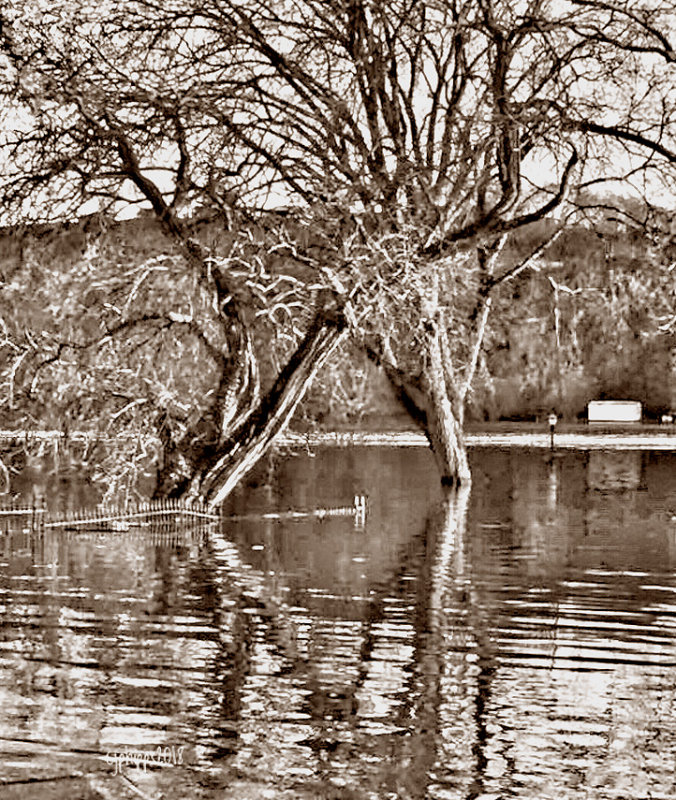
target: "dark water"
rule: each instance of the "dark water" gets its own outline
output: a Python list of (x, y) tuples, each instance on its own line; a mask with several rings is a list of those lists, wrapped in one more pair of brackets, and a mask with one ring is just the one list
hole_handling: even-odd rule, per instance
[[(471, 495), (441, 496), (428, 452), (414, 449), (326, 450), (270, 465), (231, 502), (228, 513), (250, 518), (166, 534), (144, 530), (87, 534), (62, 531), (0, 533), (0, 798), (9, 798), (374, 798), (669, 798), (676, 797), (676, 456), (664, 453), (567, 453), (548, 462), (541, 452), (475, 450), (472, 454), (474, 480)], [(348, 518), (256, 520), (256, 512), (351, 505), (355, 492), (370, 497), (365, 526)]]

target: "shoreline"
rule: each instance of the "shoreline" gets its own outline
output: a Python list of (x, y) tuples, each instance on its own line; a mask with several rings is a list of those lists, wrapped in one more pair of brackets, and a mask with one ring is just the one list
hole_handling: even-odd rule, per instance
[[(645, 450), (676, 451), (676, 425), (641, 425), (633, 429), (625, 425), (620, 427), (604, 426), (563, 425), (554, 435), (554, 450)], [(363, 430), (340, 430), (300, 433), (291, 431), (280, 435), (274, 446), (281, 447), (303, 448), (329, 446), (349, 447), (428, 447), (428, 441), (422, 432), (414, 430), (371, 431)], [(550, 431), (541, 424), (528, 424), (495, 423), (491, 425), (471, 427), (465, 434), (465, 442), (468, 448), (506, 448), (551, 449)], [(62, 432), (53, 430), (31, 431), (0, 430), (0, 447), (5, 447), (50, 444), (57, 447), (73, 443), (87, 444), (120, 442), (126, 438), (131, 439), (144, 438), (131, 435), (119, 437), (83, 431), (74, 431), (65, 436)]]
[[(676, 451), (676, 428), (669, 432), (639, 431), (633, 433), (598, 430), (554, 433), (554, 449), (601, 450), (651, 450)], [(328, 432), (302, 434), (288, 432), (280, 437), (279, 444), (296, 447), (347, 446), (374, 447), (429, 447), (425, 434), (413, 431), (379, 432), (352, 431)], [(551, 449), (551, 440), (549, 432), (536, 431), (474, 432), (465, 433), (465, 442), (468, 448), (506, 448)]]

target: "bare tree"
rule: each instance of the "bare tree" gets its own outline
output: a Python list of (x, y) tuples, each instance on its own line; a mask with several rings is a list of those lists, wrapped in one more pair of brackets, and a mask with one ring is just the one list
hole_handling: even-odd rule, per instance
[(328, 3), (309, 1), (273, 4), (214, 0), (200, 7), (213, 37), (238, 38), (239, 66), (249, 79), (238, 115), (228, 120), (234, 136), (262, 169), (325, 236), (324, 266), (329, 282), (349, 292), (348, 313), (353, 331), (382, 366), (428, 435), (445, 482), (467, 479), (469, 474), (462, 441), (463, 409), (475, 373), (494, 290), (540, 261), (547, 239), (517, 263), (504, 257), (504, 245), (512, 232), (548, 217), (561, 222), (548, 227), (548, 237), (557, 235), (571, 209), (565, 203), (572, 192), (606, 183), (645, 191), (672, 186), (675, 153), (672, 31), (676, 22), (674, 8), (666, 3), (656, 11), (639, 3), (581, 0), (564, 5), (551, 2), (381, 2), (377, 0)]
[[(251, 234), (252, 217), (239, 214), (222, 182), (232, 181), (243, 190), (259, 181), (258, 168), (228, 146), (221, 120), (212, 117), (221, 103), (225, 109), (241, 87), (226, 52), (216, 54), (225, 64), (209, 63), (214, 53), (203, 47), (203, 22), (198, 16), (182, 21), (143, 4), (64, 2), (47, 7), (36, 1), (0, 12), (5, 126), (2, 143), (3, 177), (0, 204), (6, 223), (66, 221), (91, 210), (113, 214), (139, 203), (149, 207), (165, 237), (164, 247), (147, 262), (124, 264), (122, 252), (112, 270), (99, 259), (74, 258), (80, 286), (51, 295), (69, 302), (52, 310), (62, 326), (47, 339), (34, 341), (31, 386), (58, 367), (58, 386), (86, 383), (87, 359), (95, 352), (95, 375), (108, 370), (109, 378), (97, 387), (117, 385), (118, 409), (143, 398), (145, 415), (163, 444), (158, 494), (200, 493), (216, 504), (253, 465), (288, 421), (313, 376), (346, 333), (340, 298), (311, 282), (268, 270), (277, 257), (263, 226)], [(196, 363), (186, 373), (205, 372), (210, 383), (199, 398), (184, 392), (183, 401), (194, 404), (184, 421), (166, 402), (166, 374), (153, 381), (157, 358), (168, 340), (191, 353)], [(286, 336), (286, 346), (276, 348), (282, 361), (262, 382), (259, 360), (272, 343), (261, 329), (267, 322), (275, 337)], [(201, 240), (192, 224), (199, 204), (220, 229), (217, 243)], [(126, 387), (121, 358), (142, 352), (144, 391), (136, 380)], [(24, 237), (38, 252), (49, 227), (33, 229)], [(84, 281), (104, 292), (105, 302), (91, 304), (91, 293), (82, 292)], [(71, 323), (89, 309), (87, 330)], [(40, 252), (26, 268), (46, 266)]]
[[(537, 263), (546, 241), (518, 263), (505, 257), (505, 241), (518, 229), (551, 216), (550, 236), (562, 225), (571, 191), (600, 184), (671, 191), (676, 153), (673, 142), (674, 54), (671, 43), (676, 11), (668, 2), (655, 10), (633, 0), (574, 0), (564, 5), (544, 0), (505, 1), (305, 0), (206, 0), (198, 4), (70, 0), (44, 7), (38, 0), (24, 0), (22, 13), (0, 12), (6, 73), (3, 89), (15, 133), (6, 136), (3, 208), (17, 220), (38, 209), (57, 217), (83, 209), (86, 200), (115, 213), (128, 201), (148, 204), (213, 306), (223, 364), (207, 417), (215, 423), (187, 473), (199, 463), (200, 481), (186, 481), (219, 500), (272, 440), (319, 365), (343, 334), (345, 325), (380, 364), (427, 433), (445, 482), (470, 479), (462, 438), (463, 408), (479, 358), (493, 294), (499, 286)], [(268, 390), (259, 392), (248, 282), (230, 267), (242, 255), (225, 250), (218, 258), (193, 235), (187, 220), (206, 206), (231, 230), (262, 221), (271, 206), (286, 206), (286, 217), (269, 217), (265, 243), (303, 278), (306, 298), (315, 297), (317, 313), (304, 316), (304, 335)], [(167, 454), (185, 446), (166, 441)]]

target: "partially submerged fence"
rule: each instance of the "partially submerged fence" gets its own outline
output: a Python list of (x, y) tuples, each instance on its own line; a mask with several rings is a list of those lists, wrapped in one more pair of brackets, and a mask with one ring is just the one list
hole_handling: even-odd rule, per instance
[(324, 508), (302, 511), (295, 510), (226, 516), (203, 503), (174, 500), (166, 500), (129, 504), (119, 507), (104, 505), (91, 509), (74, 509), (63, 512), (49, 511), (44, 504), (28, 505), (17, 504), (0, 507), (0, 531), (21, 531), (28, 532), (58, 529), (76, 532), (139, 532), (147, 530), (153, 533), (195, 529), (226, 521), (261, 520), (287, 520), (341, 516), (353, 516), (355, 526), (364, 526), (367, 508), (365, 495), (356, 495), (351, 506)]

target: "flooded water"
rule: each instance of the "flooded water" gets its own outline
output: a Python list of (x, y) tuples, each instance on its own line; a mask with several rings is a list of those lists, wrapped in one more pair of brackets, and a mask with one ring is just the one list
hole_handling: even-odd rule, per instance
[[(475, 449), (471, 454), (474, 478), (471, 494), (441, 495), (430, 453), (421, 449), (328, 449), (267, 465), (230, 503), (223, 523), (173, 530), (1, 532), (0, 537), (0, 798), (110, 798), (468, 798), (674, 798), (676, 792), (676, 455), (650, 452), (568, 452), (551, 458), (539, 451)], [(369, 497), (365, 522), (350, 516), (261, 518), (262, 513), (349, 507), (356, 493)]]

